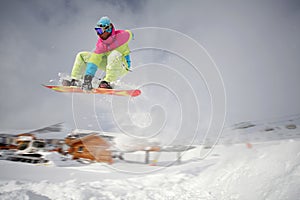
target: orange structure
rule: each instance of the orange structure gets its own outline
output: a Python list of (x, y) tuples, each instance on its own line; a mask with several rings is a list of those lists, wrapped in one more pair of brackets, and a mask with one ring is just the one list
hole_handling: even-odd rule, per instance
[(73, 155), (73, 159), (77, 159), (82, 158), (91, 160), (99, 162), (113, 163), (112, 154), (112, 153), (109, 149), (111, 145), (110, 144), (109, 142), (97, 134), (90, 134), (80, 137), (76, 137), (72, 135), (68, 136), (65, 140), (65, 142), (69, 147), (70, 145), (69, 151), (68, 149), (69, 154)]

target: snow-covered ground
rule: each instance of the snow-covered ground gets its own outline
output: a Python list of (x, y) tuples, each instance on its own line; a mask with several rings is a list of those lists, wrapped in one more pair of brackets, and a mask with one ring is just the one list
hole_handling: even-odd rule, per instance
[[(268, 123), (264, 122), (243, 122), (225, 129), (216, 146), (211, 146), (209, 142), (204, 145), (195, 145), (195, 148), (183, 153), (180, 163), (177, 159), (177, 152), (150, 152), (150, 164), (145, 164), (145, 152), (141, 151), (130, 153), (124, 155), (125, 160), (117, 160), (111, 165), (99, 163), (78, 162), (57, 153), (45, 153), (47, 158), (51, 162), (40, 164), (32, 164), (0, 160), (0, 199), (139, 199), (252, 199), (299, 199), (300, 193), (300, 133), (299, 118)], [(121, 142), (128, 141), (121, 138)]]
[(59, 155), (53, 153), (48, 156), (52, 161), (47, 164), (40, 164), (36, 165), (0, 160), (0, 199), (299, 199), (300, 193), (300, 140), (294, 139), (288, 140), (277, 140), (252, 143), (243, 143), (227, 145), (220, 144), (216, 146), (213, 151), (206, 159), (200, 160), (195, 159), (200, 152), (201, 146), (184, 153), (181, 164), (176, 162), (171, 166), (164, 166), (164, 160), (175, 155), (165, 152), (158, 158), (157, 166), (146, 165), (140, 162), (132, 162), (118, 161), (112, 165), (96, 163), (84, 164), (71, 160), (61, 161)]

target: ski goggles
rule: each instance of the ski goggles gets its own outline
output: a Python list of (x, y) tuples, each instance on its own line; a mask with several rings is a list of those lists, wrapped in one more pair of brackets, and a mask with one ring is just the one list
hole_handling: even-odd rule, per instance
[(104, 33), (105, 32), (109, 32), (110, 34), (111, 30), (111, 25), (104, 26), (100, 25), (101, 26), (97, 26), (95, 29), (98, 35), (99, 34), (100, 35)]

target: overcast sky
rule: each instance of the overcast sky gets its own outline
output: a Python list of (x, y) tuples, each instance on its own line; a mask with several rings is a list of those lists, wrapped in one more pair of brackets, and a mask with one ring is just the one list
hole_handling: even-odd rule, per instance
[[(73, 120), (71, 97), (50, 91), (40, 85), (58, 77), (57, 72), (70, 72), (76, 53), (83, 50), (92, 50), (97, 39), (93, 27), (101, 16), (108, 15), (118, 29), (134, 29), (144, 27), (160, 27), (172, 29), (183, 33), (194, 39), (207, 50), (217, 65), (223, 80), (226, 91), (227, 101), (227, 111), (226, 122), (229, 124), (242, 121), (255, 120), (278, 117), (300, 113), (300, 38), (300, 3), (296, 0), (283, 0), (249, 1), (245, 0), (211, 1), (125, 1), (117, 0), (111, 1), (91, 0), (87, 1), (75, 0), (1, 0), (0, 17), (0, 42), (1, 46), (0, 55), (1, 62), (0, 71), (0, 93), (1, 97), (0, 112), (0, 129), (17, 128), (25, 129), (39, 127), (49, 124), (64, 121), (72, 124)], [(147, 59), (137, 53), (132, 59), (140, 60)], [(143, 36), (137, 35), (134, 43), (143, 40)], [(181, 44), (180, 41), (171, 41), (165, 43)], [(131, 82), (138, 81), (137, 75)], [(197, 83), (193, 88), (197, 90)]]

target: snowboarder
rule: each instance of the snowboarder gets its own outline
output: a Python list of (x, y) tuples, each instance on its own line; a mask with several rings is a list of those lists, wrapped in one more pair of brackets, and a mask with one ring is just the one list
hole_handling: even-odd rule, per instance
[(130, 54), (129, 56), (130, 50), (128, 44), (133, 36), (132, 32), (128, 30), (115, 30), (114, 26), (108, 17), (104, 15), (97, 23), (95, 27), (96, 32), (99, 37), (96, 46), (95, 50), (92, 52), (79, 52), (76, 57), (72, 71), (71, 75), (72, 81), (67, 83), (63, 81), (63, 85), (76, 86), (78, 85), (78, 80), (82, 78), (84, 72), (84, 81), (81, 87), (86, 90), (92, 90), (92, 80), (98, 68), (106, 72), (104, 79), (100, 83), (99, 88), (113, 89), (110, 83), (115, 81), (119, 78), (123, 76), (128, 72), (131, 65)]

